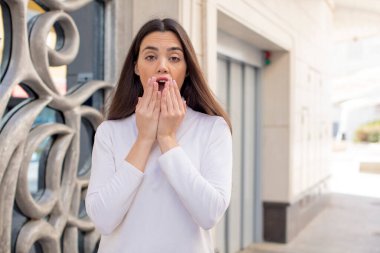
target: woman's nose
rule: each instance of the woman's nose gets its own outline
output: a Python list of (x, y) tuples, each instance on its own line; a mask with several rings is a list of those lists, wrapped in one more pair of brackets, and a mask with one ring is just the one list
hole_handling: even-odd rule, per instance
[(158, 69), (158, 73), (168, 73), (167, 62), (166, 64), (165, 60), (161, 60), (159, 63)]

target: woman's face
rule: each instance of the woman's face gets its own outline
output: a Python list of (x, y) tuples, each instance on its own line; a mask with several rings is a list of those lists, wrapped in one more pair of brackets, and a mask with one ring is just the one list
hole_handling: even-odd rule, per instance
[(182, 46), (178, 38), (173, 32), (167, 31), (163, 32), (153, 32), (147, 35), (143, 40), (140, 46), (138, 59), (135, 65), (135, 72), (139, 77), (144, 89), (147, 87), (148, 79), (155, 76), (161, 90), (164, 88), (165, 82), (171, 79), (176, 81), (179, 89), (182, 87), (186, 74), (187, 67)]

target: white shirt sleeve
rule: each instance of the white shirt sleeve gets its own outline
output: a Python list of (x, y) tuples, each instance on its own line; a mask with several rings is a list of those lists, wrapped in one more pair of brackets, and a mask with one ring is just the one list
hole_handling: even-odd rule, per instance
[(125, 160), (115, 160), (113, 149), (111, 136), (110, 135), (111, 132), (104, 123), (98, 127), (95, 138), (92, 156), (92, 161), (91, 176), (85, 203), (87, 213), (101, 234), (110, 234), (120, 223), (126, 214), (143, 179), (143, 173)]
[(204, 229), (210, 229), (216, 225), (226, 210), (229, 204), (231, 195), (232, 161), (232, 140), (230, 131), (228, 126), (222, 118), (218, 118), (215, 123), (211, 132), (206, 151), (203, 155), (200, 169), (195, 168), (184, 150), (180, 147), (176, 147), (163, 154), (159, 159), (159, 163), (162, 170), (184, 205), (196, 223)]

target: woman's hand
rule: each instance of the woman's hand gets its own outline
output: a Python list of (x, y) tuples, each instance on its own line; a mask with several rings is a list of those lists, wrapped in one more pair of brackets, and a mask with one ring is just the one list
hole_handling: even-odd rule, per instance
[(185, 101), (182, 100), (179, 89), (175, 80), (169, 80), (165, 85), (163, 92), (162, 90), (161, 109), (159, 119), (157, 134), (157, 139), (162, 153), (164, 153), (170, 149), (178, 145), (176, 138), (176, 132), (182, 122), (186, 112), (186, 108)]
[(138, 98), (138, 103), (136, 107), (136, 123), (138, 130), (138, 139), (150, 142), (153, 144), (156, 139), (157, 133), (158, 122), (160, 113), (160, 106), (161, 94), (158, 88), (158, 84), (155, 77), (148, 79), (148, 87), (144, 92), (143, 96)]
[(148, 87), (141, 98), (139, 97), (138, 103), (135, 110), (136, 118), (136, 123), (138, 130), (138, 134), (137, 139), (130, 150), (125, 159), (126, 161), (130, 163), (138, 169), (143, 172), (145, 171), (145, 167), (152, 147), (157, 137), (157, 131), (158, 123), (160, 112), (160, 106), (161, 94), (158, 90), (158, 84), (155, 78), (150, 78), (148, 81)]

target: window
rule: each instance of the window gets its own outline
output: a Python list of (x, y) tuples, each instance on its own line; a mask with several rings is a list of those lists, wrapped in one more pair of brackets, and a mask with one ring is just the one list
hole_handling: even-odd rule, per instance
[[(60, 248), (62, 252), (86, 252), (96, 252), (99, 238), (87, 216), (84, 203), (91, 164), (91, 153), (96, 126), (101, 122), (104, 100), (104, 89), (110, 87), (102, 81), (104, 77), (104, 14), (105, 2), (98, 0), (79, 6), (79, 1), (43, 1), (44, 5), (37, 1), (7, 2), (0, 0), (0, 51), (1, 103), (6, 107), (0, 107), (0, 145), (4, 161), (0, 168), (0, 187), (2, 192), (0, 196), (1, 223), (0, 234), (9, 234), (10, 238), (5, 236), (0, 247), (0, 252), (7, 251), (10, 244), (10, 251), (43, 252), (48, 248), (56, 252)], [(25, 17), (24, 9), (28, 9)], [(27, 37), (23, 35), (26, 29)]]

